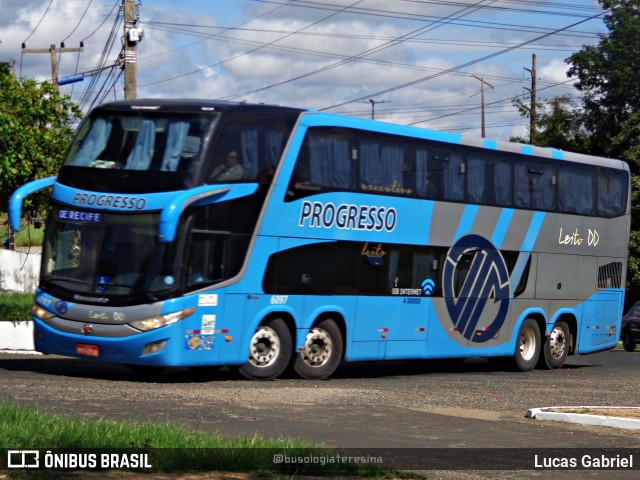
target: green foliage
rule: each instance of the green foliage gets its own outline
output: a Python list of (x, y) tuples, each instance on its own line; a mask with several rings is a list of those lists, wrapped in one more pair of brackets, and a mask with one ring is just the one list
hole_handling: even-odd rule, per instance
[[(25, 247), (42, 246), (44, 239), (44, 227), (42, 222), (30, 222), (25, 225), (25, 221), (19, 232), (16, 232), (14, 241), (16, 247)], [(9, 238), (10, 229), (8, 219), (6, 214), (0, 214), (0, 241), (3, 241)]]
[[(588, 152), (590, 148), (590, 133), (585, 129), (583, 115), (568, 95), (557, 97), (545, 104), (540, 103), (536, 104), (536, 132), (533, 139), (533, 145), (548, 146), (566, 151), (581, 152)], [(514, 99), (514, 104), (523, 117), (530, 117), (530, 108), (519, 99)], [(524, 143), (530, 143), (520, 138), (514, 138), (510, 140)]]
[[(0, 63), (0, 179), (0, 210), (6, 209), (10, 196), (16, 188), (30, 181), (56, 174), (73, 135), (73, 125), (81, 116), (79, 108), (71, 102), (69, 96), (60, 96), (54, 89), (52, 83), (44, 82), (38, 85), (34, 80), (17, 81), (11, 76), (8, 64)], [(42, 212), (48, 196), (40, 194), (29, 198), (25, 201), (24, 208), (25, 213), (35, 215)]]
[[(274, 453), (287, 454), (294, 457), (307, 456), (325, 457), (338, 453), (290, 439), (269, 439), (256, 436), (233, 439), (229, 439), (220, 435), (209, 435), (167, 423), (132, 424), (105, 420), (91, 420), (79, 418), (76, 413), (73, 418), (50, 415), (25, 407), (0, 403), (0, 445), (25, 449), (45, 449), (54, 454), (63, 449), (78, 453), (108, 453), (118, 449), (123, 453), (147, 453), (154, 471), (250, 471), (268, 474), (302, 475), (312, 473), (326, 475), (345, 474), (349, 476), (361, 475), (367, 478), (402, 478), (404, 475), (371, 465), (354, 463), (330, 463), (323, 465), (311, 463), (274, 463)], [(49, 472), (48, 478), (55, 478), (55, 472)], [(45, 462), (43, 452), (40, 462)]]
[(0, 321), (27, 321), (31, 320), (31, 311), (34, 301), (34, 297), (33, 293), (26, 293), (22, 294), (14, 293), (0, 292)]
[(571, 66), (567, 74), (578, 78), (576, 86), (584, 95), (583, 106), (585, 113), (585, 125), (592, 135), (592, 153), (620, 158), (625, 156), (629, 145), (612, 141), (623, 128), (623, 124), (638, 111), (640, 104), (640, 84), (637, 80), (637, 73), (640, 68), (640, 58), (636, 46), (640, 44), (640, 0), (599, 0), (603, 8), (610, 11), (605, 17), (605, 23), (609, 31), (607, 35), (602, 37), (597, 45), (585, 47), (566, 60)]

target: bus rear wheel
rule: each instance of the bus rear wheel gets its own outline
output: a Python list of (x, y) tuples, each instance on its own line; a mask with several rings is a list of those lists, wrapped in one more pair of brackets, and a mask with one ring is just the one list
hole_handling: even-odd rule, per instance
[(294, 371), (301, 377), (307, 379), (321, 379), (329, 377), (338, 367), (342, 359), (344, 345), (341, 331), (333, 319), (325, 319), (310, 330), (306, 337), (304, 349), (296, 358), (294, 364)]
[(276, 378), (285, 370), (289, 363), (292, 351), (292, 340), (290, 332), (285, 322), (280, 318), (276, 318), (258, 327), (251, 339), (248, 362), (238, 368), (238, 372), (247, 379), (258, 380), (267, 380)]
[(568, 325), (562, 321), (558, 321), (553, 328), (546, 340), (543, 347), (543, 354), (539, 356), (538, 367), (542, 368), (555, 369), (560, 368), (564, 363), (568, 355), (570, 344), (570, 331)]
[(521, 371), (530, 371), (537, 365), (541, 351), (541, 338), (539, 326), (535, 320), (529, 318), (525, 320), (520, 328), (516, 341), (516, 348), (513, 360), (516, 368)]

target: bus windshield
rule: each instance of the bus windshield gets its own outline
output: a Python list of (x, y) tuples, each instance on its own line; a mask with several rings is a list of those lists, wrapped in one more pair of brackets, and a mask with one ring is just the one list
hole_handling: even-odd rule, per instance
[(298, 114), (294, 111), (272, 115), (252, 111), (227, 113), (223, 110), (187, 108), (180, 110), (150, 107), (131, 109), (105, 107), (96, 109), (81, 126), (69, 150), (58, 178), (59, 183), (84, 190), (127, 193), (147, 193), (184, 190), (204, 184), (239, 182), (269, 183), (273, 177)]
[(41, 277), (44, 283), (54, 290), (72, 291), (82, 295), (98, 295), (112, 298), (120, 296), (129, 300), (153, 300), (156, 295), (172, 290), (176, 283), (174, 244), (160, 244), (157, 240), (158, 213), (132, 214), (127, 215), (75, 210), (61, 207), (53, 207), (48, 220)]
[(83, 124), (74, 141), (65, 160), (64, 166), (68, 166), (145, 171), (179, 172), (189, 170), (193, 160), (199, 152), (205, 135), (212, 120), (212, 115), (161, 113), (135, 110), (129, 111), (104, 112), (93, 116)]

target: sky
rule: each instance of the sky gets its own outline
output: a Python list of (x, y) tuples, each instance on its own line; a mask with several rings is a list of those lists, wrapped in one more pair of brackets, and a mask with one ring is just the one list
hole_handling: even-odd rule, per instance
[[(208, 98), (303, 107), (391, 122), (476, 136), (481, 136), (481, 89), (484, 85), (486, 137), (507, 141), (512, 136), (528, 137), (528, 119), (523, 119), (511, 101), (517, 96), (530, 103), (532, 56), (536, 55), (537, 99), (542, 102), (560, 95), (570, 95), (579, 101), (579, 94), (566, 74), (569, 66), (564, 60), (587, 45), (597, 44), (600, 35), (606, 34), (602, 10), (596, 0), (142, 0), (138, 5), (139, 24), (145, 33), (137, 47), (137, 98)], [(124, 99), (123, 75), (117, 61), (122, 49), (121, 0), (0, 0), (0, 61), (14, 63), (17, 77), (51, 80), (51, 56), (47, 53), (30, 53), (23, 49), (48, 49), (51, 44), (79, 49), (81, 42), (83, 51), (58, 53), (59, 80), (83, 73), (85, 80), (59, 87), (85, 110), (103, 102)]]

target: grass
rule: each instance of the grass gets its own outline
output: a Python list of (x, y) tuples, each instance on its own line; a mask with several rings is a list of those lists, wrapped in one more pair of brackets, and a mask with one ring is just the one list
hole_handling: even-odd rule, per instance
[[(223, 471), (250, 472), (271, 477), (278, 475), (294, 476), (308, 474), (328, 476), (334, 475), (363, 476), (367, 478), (409, 478), (409, 475), (382, 469), (377, 466), (353, 463), (330, 464), (274, 463), (274, 455), (278, 453), (297, 457), (304, 456), (328, 457), (337, 453), (291, 439), (273, 440), (256, 436), (237, 439), (229, 439), (220, 435), (211, 435), (166, 423), (127, 424), (109, 420), (90, 420), (46, 414), (34, 409), (0, 402), (0, 446), (9, 449), (41, 449), (41, 459), (47, 450), (55, 454), (63, 450), (76, 454), (93, 452), (99, 455), (117, 450), (128, 453), (147, 453), (153, 471), (190, 472)], [(31, 479), (35, 472), (41, 478), (60, 478), (61, 471), (40, 470), (28, 472)], [(26, 472), (21, 470), (7, 470), (1, 473), (17, 478), (26, 476)]]
[[(15, 238), (15, 247), (42, 246), (44, 237), (44, 227), (40, 224), (37, 228), (33, 224), (29, 224), (23, 221), (19, 232), (16, 233)], [(9, 228), (7, 214), (5, 213), (0, 213), (0, 242), (4, 243), (5, 240), (9, 238)]]
[(20, 293), (0, 292), (0, 321), (26, 321), (31, 320), (31, 309), (34, 302), (34, 293)]

